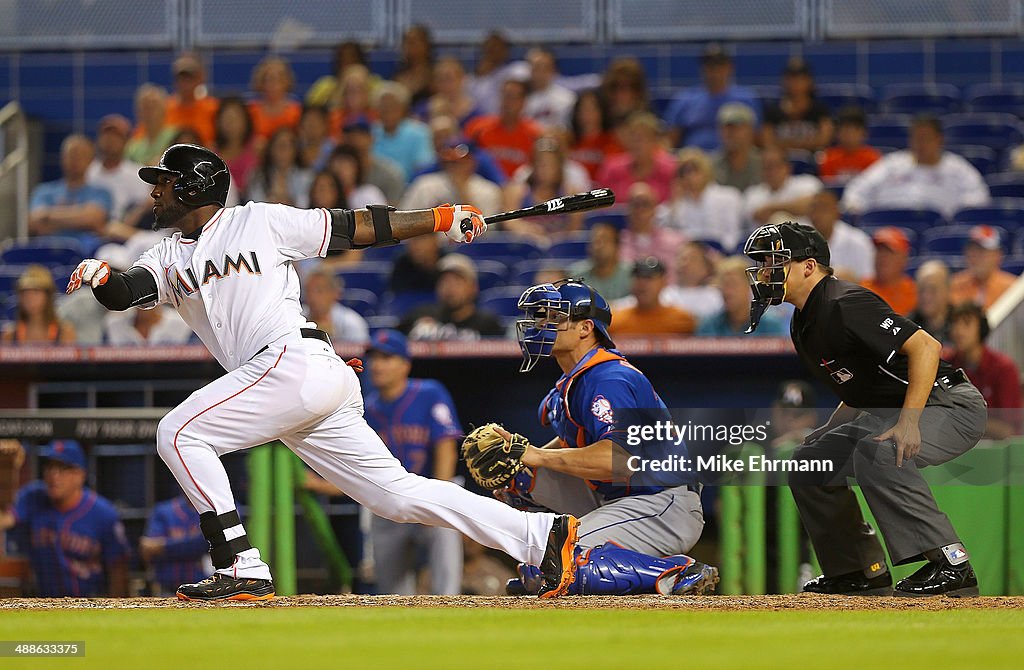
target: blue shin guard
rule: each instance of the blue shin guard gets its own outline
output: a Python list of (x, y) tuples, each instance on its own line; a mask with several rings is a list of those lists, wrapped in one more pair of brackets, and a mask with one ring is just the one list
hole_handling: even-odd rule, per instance
[[(646, 594), (677, 595), (706, 593), (713, 590), (718, 580), (717, 569), (698, 562), (685, 555), (656, 557), (629, 550), (612, 543), (607, 543), (583, 552), (578, 550), (576, 579), (567, 593), (571, 595), (617, 595)], [(518, 568), (519, 578), (510, 580), (506, 592), (513, 595), (537, 594), (543, 582), (539, 567), (521, 564)]]

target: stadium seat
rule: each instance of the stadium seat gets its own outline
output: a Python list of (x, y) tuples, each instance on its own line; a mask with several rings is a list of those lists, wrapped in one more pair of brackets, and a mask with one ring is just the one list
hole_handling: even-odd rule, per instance
[(1021, 121), (1011, 114), (989, 113), (985, 114), (951, 114), (942, 118), (946, 145), (982, 145), (1001, 151), (1010, 146), (1020, 144), (1024, 139)]
[(962, 256), (952, 256), (930, 257), (926, 255), (912, 256), (908, 261), (905, 270), (905, 274), (913, 277), (920, 266), (925, 262), (929, 260), (941, 260), (948, 267), (951, 272), (957, 272), (966, 268), (966, 263)]
[(999, 172), (1001, 173), (990, 174), (986, 176), (986, 182), (989, 186), (990, 194), (993, 198), (1024, 198), (1024, 173), (1018, 172)]
[(479, 289), (482, 291), (504, 284), (508, 272), (508, 265), (500, 261), (488, 260), (480, 260), (476, 262)]
[(998, 163), (998, 154), (995, 149), (981, 145), (965, 145), (947, 144), (945, 147), (946, 150), (961, 156), (970, 162), (983, 176), (995, 171)]
[(572, 258), (543, 258), (533, 260), (523, 261), (515, 265), (509, 275), (509, 284), (514, 285), (529, 286), (535, 284), (535, 274), (542, 270), (556, 269), (564, 273), (568, 273), (570, 267), (580, 259)]
[(539, 257), (542, 253), (541, 249), (534, 243), (522, 237), (498, 233), (499, 234), (488, 235), (473, 243), (459, 248), (459, 252), (477, 261), (482, 260), (495, 260), (509, 262)]
[(870, 236), (873, 236), (874, 232), (883, 227), (895, 227), (904, 233), (911, 245), (913, 252), (916, 253), (918, 249), (918, 245), (920, 236), (919, 232), (911, 228), (903, 226), (862, 225), (858, 225), (858, 228)]
[(965, 98), (965, 110), (972, 112), (989, 112), (1014, 114), (1019, 117), (1024, 116), (1024, 84), (1013, 82), (1014, 83), (991, 84), (978, 84), (970, 87)]
[(905, 149), (908, 145), (911, 116), (904, 114), (876, 114), (870, 116), (868, 120), (868, 144), (875, 146), (884, 146)]
[(812, 153), (808, 151), (795, 150), (787, 152), (787, 157), (791, 163), (792, 174), (809, 174), (817, 177), (818, 168), (817, 163)]
[(952, 222), (956, 224), (971, 225), (987, 224), (1002, 227), (1011, 233), (1015, 233), (1024, 227), (1024, 199), (1010, 198), (994, 199), (988, 206), (964, 208), (958, 211), (952, 218)]
[[(584, 225), (588, 230), (598, 223), (610, 224), (620, 230), (626, 229), (627, 223), (627, 217), (624, 212), (616, 211), (602, 210), (585, 214), (584, 219)], [(616, 196), (620, 198), (626, 197), (622, 194)]]
[(1018, 255), (1024, 255), (1024, 228), (1016, 233), (1012, 247), (1013, 254)]
[(553, 242), (546, 252), (548, 256), (563, 258), (571, 258), (577, 260), (586, 258), (588, 249), (589, 239), (579, 239), (564, 240)]
[(0, 292), (0, 324), (7, 322), (14, 321), (16, 318), (17, 302), (17, 295), (5, 295)]
[(399, 318), (415, 308), (435, 301), (435, 293), (432, 291), (416, 291), (410, 292), (388, 293), (379, 301), (377, 311), (378, 315), (391, 315)]
[(371, 335), (378, 330), (396, 328), (399, 323), (399, 319), (397, 316), (389, 315), (375, 315), (366, 317), (366, 319)]
[(84, 256), (80, 245), (73, 240), (65, 238), (52, 238), (42, 237), (23, 242), (12, 242), (4, 247), (0, 255), (0, 260), (4, 265), (15, 264), (27, 264), (38, 263), (48, 267), (59, 266), (77, 266)]
[(876, 105), (874, 94), (870, 86), (864, 84), (844, 83), (823, 83), (817, 85), (817, 98), (829, 108), (835, 116), (842, 108), (854, 106), (862, 108), (866, 112), (875, 111)]
[(27, 266), (19, 265), (10, 265), (4, 264), (0, 266), (0, 297), (9, 294), (13, 294), (16, 283), (18, 279), (24, 271)]
[(922, 113), (945, 114), (959, 110), (961, 99), (960, 90), (952, 84), (930, 83), (919, 84), (895, 84), (884, 87), (882, 94), (882, 108), (888, 113), (918, 114)]
[(363, 261), (392, 261), (404, 251), (402, 245), (389, 245), (391, 246), (373, 247), (365, 249), (362, 256)]
[(480, 293), (478, 304), (481, 309), (490, 311), (506, 319), (514, 319), (521, 314), (517, 307), (519, 299), (527, 286), (508, 286), (491, 289)]
[(1024, 254), (1013, 254), (1005, 257), (1001, 265), (1001, 269), (1012, 274), (1017, 275), (1024, 274)]
[(926, 209), (899, 209), (894, 208), (870, 210), (862, 213), (856, 222), (862, 227), (896, 226), (910, 228), (919, 234), (927, 230), (944, 224), (943, 215), (938, 211)]
[(378, 294), (368, 290), (357, 288), (346, 288), (342, 294), (341, 304), (352, 309), (365, 318), (374, 315), (378, 301)]
[[(920, 248), (922, 255), (959, 256), (963, 255), (964, 246), (969, 238), (972, 226), (958, 225), (952, 225), (932, 229), (922, 234)], [(1009, 237), (1005, 229), (997, 227), (1001, 232), (1004, 240), (1008, 241)]]
[[(774, 104), (778, 102), (781, 96), (782, 91), (780, 86), (776, 84), (763, 84), (759, 85), (753, 85), (747, 86), (762, 103), (762, 107), (770, 104)], [(760, 115), (761, 110), (757, 110)]]
[(363, 289), (379, 295), (383, 294), (388, 288), (391, 269), (391, 263), (374, 261), (361, 263), (339, 270), (336, 274), (344, 283), (346, 288)]

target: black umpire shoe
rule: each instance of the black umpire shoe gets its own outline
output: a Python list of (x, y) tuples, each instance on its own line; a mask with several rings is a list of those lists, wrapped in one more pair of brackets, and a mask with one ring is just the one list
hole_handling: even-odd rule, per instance
[(575, 550), (578, 539), (579, 520), (571, 515), (562, 515), (555, 518), (549, 536), (544, 557), (540, 566), (544, 584), (537, 595), (541, 598), (554, 598), (563, 595), (574, 582), (576, 573)]
[(179, 586), (176, 595), (179, 600), (194, 601), (217, 601), (221, 600), (244, 601), (259, 601), (272, 599), (276, 595), (272, 580), (266, 579), (235, 578), (219, 573), (215, 573), (210, 577), (194, 584), (186, 584)]
[(822, 575), (804, 584), (802, 592), (833, 595), (870, 596), (892, 596), (892, 579), (889, 572), (869, 578), (860, 571), (841, 575), (830, 577)]
[(954, 567), (946, 559), (940, 561), (927, 563), (912, 575), (897, 582), (894, 595), (916, 597), (944, 595), (956, 597), (979, 596), (978, 583), (973, 569), (968, 561)]

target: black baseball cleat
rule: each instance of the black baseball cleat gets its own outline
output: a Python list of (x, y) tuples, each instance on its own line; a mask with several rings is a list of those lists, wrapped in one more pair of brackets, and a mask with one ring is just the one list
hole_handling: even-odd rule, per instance
[(910, 576), (896, 583), (894, 594), (898, 596), (921, 597), (943, 595), (956, 597), (979, 596), (979, 589), (975, 573), (969, 562), (954, 566), (944, 559), (940, 561), (929, 562)]
[(210, 577), (194, 584), (186, 584), (179, 586), (176, 595), (179, 600), (192, 601), (218, 601), (222, 600), (241, 601), (259, 601), (272, 599), (276, 595), (272, 580), (266, 579), (235, 578), (219, 573), (215, 573)]
[(893, 591), (891, 574), (888, 572), (869, 578), (861, 571), (830, 577), (822, 575), (804, 584), (802, 592), (833, 595), (868, 596), (891, 596)]
[(543, 585), (537, 595), (541, 598), (555, 598), (565, 594), (574, 581), (576, 572), (575, 549), (578, 539), (579, 520), (571, 515), (562, 515), (555, 518), (549, 536), (543, 560), (540, 567), (543, 578)]

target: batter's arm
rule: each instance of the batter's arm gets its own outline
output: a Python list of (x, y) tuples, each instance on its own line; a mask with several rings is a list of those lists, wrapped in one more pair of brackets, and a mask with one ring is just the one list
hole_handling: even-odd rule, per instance
[(441, 206), (430, 209), (397, 211), (390, 207), (371, 205), (364, 209), (354, 210), (329, 209), (332, 219), (330, 242), (327, 250), (328, 254), (343, 252), (349, 249), (392, 244), (417, 236), (442, 232), (450, 239), (457, 242), (471, 242), (485, 232), (487, 227), (479, 210), (469, 205)]
[(550, 444), (542, 448), (528, 446), (521, 461), (530, 468), (542, 467), (585, 479), (600, 481), (617, 479), (626, 480), (630, 474), (626, 464), (629, 455), (622, 447), (607, 439), (603, 439), (590, 445), (580, 448), (552, 448)]

